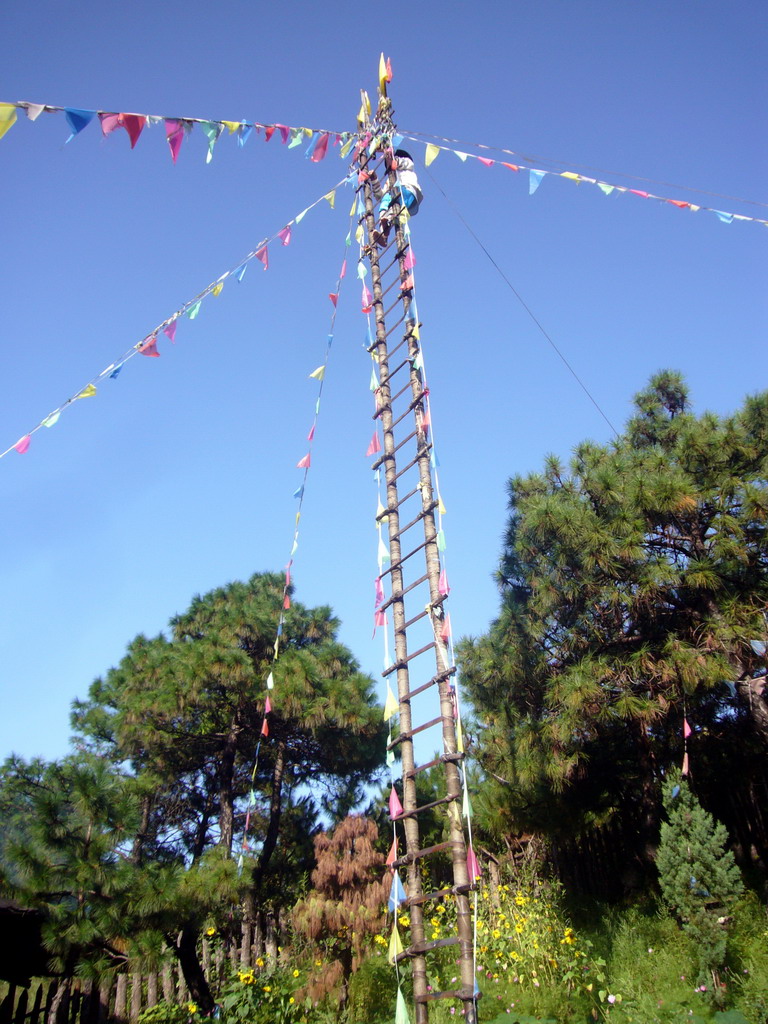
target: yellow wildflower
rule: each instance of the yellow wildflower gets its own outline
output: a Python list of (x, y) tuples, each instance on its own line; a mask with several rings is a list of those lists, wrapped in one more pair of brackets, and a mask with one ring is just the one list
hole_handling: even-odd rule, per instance
[(191, 1015), (195, 1015), (198, 1011), (198, 1007), (196, 1003), (192, 1002), (187, 1002), (187, 1012)]
[(293, 977), (295, 978), (299, 977), (300, 972), (299, 971), (298, 969), (294, 969), (293, 973)]
[(216, 934), (216, 928), (214, 927), (209, 927), (206, 931), (206, 935), (210, 937), (211, 937)]

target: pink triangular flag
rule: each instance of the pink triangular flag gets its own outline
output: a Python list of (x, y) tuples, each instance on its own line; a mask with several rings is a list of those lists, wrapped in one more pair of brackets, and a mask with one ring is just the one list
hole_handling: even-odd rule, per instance
[(384, 590), (381, 577), (377, 577), (375, 581), (375, 609), (384, 601)]
[(340, 280), (344, 278), (346, 274), (347, 266), (346, 257), (343, 261), (339, 275)]
[(389, 798), (389, 815), (392, 820), (403, 813), (403, 808), (394, 786), (392, 786)]
[(328, 148), (329, 134), (327, 133), (323, 133), (317, 143), (313, 151), (311, 159), (314, 162), (320, 162), (325, 156)]
[(157, 338), (153, 336), (140, 345), (138, 351), (145, 356), (154, 357), (159, 357), (160, 355), (157, 349)]
[(131, 148), (134, 148), (143, 129), (146, 123), (146, 116), (133, 114), (120, 114), (120, 120), (122, 125), (126, 130), (130, 139)]
[(313, 441), (315, 433), (315, 429), (316, 425), (314, 422), (309, 433), (307, 439), (309, 442)]
[(386, 859), (386, 865), (392, 868), (394, 864), (397, 859), (397, 847), (398, 841), (396, 836), (393, 840), (390, 850)]
[(373, 436), (366, 452), (366, 456), (371, 456), (381, 451), (381, 445), (377, 431), (374, 431)]
[(467, 854), (467, 869), (468, 875), (471, 881), (481, 878), (482, 872), (480, 866), (473, 849), (470, 844)]
[(689, 756), (686, 750), (684, 754), (682, 769), (682, 776), (687, 777), (689, 773)]
[(297, 464), (297, 468), (309, 468), (311, 464), (311, 454), (307, 453)]
[(372, 308), (373, 296), (365, 283), (362, 284), (362, 311), (366, 313), (370, 312)]
[(374, 614), (374, 627), (372, 636), (375, 637), (376, 629), (379, 627), (386, 627), (387, 623), (385, 610), (377, 609)]
[(184, 136), (184, 131), (180, 120), (165, 120), (167, 139), (174, 164), (176, 163), (178, 155)]
[(268, 250), (267, 246), (263, 245), (256, 253), (256, 257), (263, 265), (265, 270), (267, 270), (269, 265)]
[(484, 165), (489, 167), (494, 165), (494, 160), (487, 158), (481, 157), (477, 157), (478, 161)]
[(177, 326), (176, 320), (173, 320), (163, 328), (163, 331), (173, 344), (175, 342), (175, 338)]
[(280, 124), (276, 126), (280, 132), (283, 144), (287, 143), (290, 133), (290, 127)]
[(686, 718), (684, 716), (683, 723), (683, 735), (686, 739), (692, 734), (692, 730)]
[(291, 238), (291, 227), (292, 226), (288, 225), (279, 232), (278, 236), (281, 240), (283, 246), (287, 246), (290, 242)]
[(120, 115), (115, 113), (99, 113), (99, 118), (103, 135), (105, 137), (120, 126)]
[(400, 289), (402, 291), (407, 291), (413, 289), (414, 285), (414, 279), (412, 274), (409, 274), (405, 281), (401, 282)]
[(416, 259), (412, 247), (409, 247), (405, 255), (403, 263), (403, 268), (408, 271), (412, 270), (416, 263)]
[(438, 589), (441, 596), (447, 596), (450, 592), (450, 587), (448, 583), (447, 576), (445, 568), (442, 567), (439, 578)]
[(272, 709), (270, 698), (268, 695), (267, 695), (265, 703), (265, 714), (271, 713)]
[(430, 424), (430, 418), (429, 411), (430, 410), (426, 409), (421, 417), (420, 427), (423, 433), (425, 433), (429, 430)]
[(290, 596), (286, 593), (284, 596), (282, 608), (287, 611), (290, 608), (291, 604)]
[(329, 293), (329, 298), (332, 302), (335, 308), (337, 306), (338, 298), (338, 293)]
[(13, 446), (16, 451), (21, 454), (25, 453), (29, 448), (31, 440), (30, 435), (25, 435)]
[(451, 635), (450, 614), (448, 614), (444, 617), (440, 633), (441, 640), (445, 643), (447, 643)]

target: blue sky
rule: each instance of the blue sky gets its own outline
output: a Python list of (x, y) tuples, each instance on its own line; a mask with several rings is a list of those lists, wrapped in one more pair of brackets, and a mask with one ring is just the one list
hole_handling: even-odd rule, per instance
[[(4, 13), (5, 45), (0, 101), (353, 130), (361, 87), (374, 91), (380, 50), (393, 60), (392, 97), (400, 130), (462, 140), (455, 148), (476, 154), (476, 143), (513, 150), (525, 166), (580, 172), (606, 181), (749, 216), (766, 217), (765, 47), (768, 10), (762, 2), (418, 2), (392, 8), (354, 3), (175, 2), (111, 4), (40, 1), (31, 12), (17, 5)], [(323, 359), (333, 289), (344, 252), (351, 195), (340, 195), (333, 211), (324, 202), (296, 227), (289, 248), (271, 247), (268, 272), (256, 264), (178, 329), (176, 346), (160, 341), (161, 359), (134, 358), (122, 373), (33, 437), (29, 452), (0, 459), (3, 556), (0, 620), (0, 752), (56, 757), (68, 749), (70, 701), (118, 660), (136, 633), (155, 634), (198, 593), (288, 561), (297, 486), (317, 389), (307, 376)], [(493, 576), (505, 519), (505, 484), (510, 474), (538, 469), (549, 451), (565, 457), (584, 438), (607, 441), (610, 430), (438, 190), (444, 189), (617, 428), (627, 419), (632, 396), (655, 370), (668, 365), (686, 374), (697, 409), (728, 413), (766, 384), (766, 226), (719, 219), (548, 175), (531, 197), (526, 176), (442, 153), (426, 172), (423, 145), (412, 145), (426, 198), (412, 225), (419, 310), (441, 475), (454, 633), (479, 634), (497, 611)], [(160, 126), (146, 129), (132, 152), (124, 132), (102, 139), (96, 122), (69, 144), (63, 115), (44, 115), (33, 124), (22, 117), (0, 142), (4, 189), (2, 268), (0, 451), (6, 448), (134, 343), (344, 177), (346, 165), (333, 151), (321, 164), (255, 134), (242, 149), (223, 136), (209, 165), (199, 128), (184, 144), (174, 167)], [(342, 293), (294, 568), (299, 601), (330, 604), (342, 620), (342, 636), (368, 672), (379, 673), (382, 647), (371, 641), (376, 497), (365, 452), (371, 433), (370, 365), (356, 279), (350, 276)]]

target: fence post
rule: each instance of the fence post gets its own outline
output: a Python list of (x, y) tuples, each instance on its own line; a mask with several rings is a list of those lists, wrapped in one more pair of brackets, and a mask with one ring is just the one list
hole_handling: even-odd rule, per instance
[(158, 1001), (158, 979), (156, 973), (151, 973), (147, 979), (147, 1006), (151, 1007), (156, 1005)]
[(115, 998), (114, 1015), (115, 1020), (122, 1023), (126, 1021), (127, 1013), (127, 976), (124, 974), (118, 974), (117, 979)]
[(131, 976), (131, 987), (130, 1020), (131, 1024), (136, 1024), (142, 1008), (143, 986), (143, 980), (141, 974), (133, 973)]

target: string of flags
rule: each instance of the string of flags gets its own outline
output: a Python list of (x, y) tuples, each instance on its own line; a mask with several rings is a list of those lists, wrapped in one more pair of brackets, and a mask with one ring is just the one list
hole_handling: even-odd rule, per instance
[(551, 171), (533, 167), (525, 164), (508, 162), (430, 142), (426, 143), (412, 135), (403, 135), (399, 137), (425, 146), (424, 163), (428, 168), (442, 152), (452, 153), (464, 163), (468, 160), (473, 160), (488, 168), (495, 166), (503, 167), (514, 172), (528, 172), (528, 195), (534, 195), (545, 177), (561, 178), (579, 184), (585, 183), (596, 186), (603, 194), (624, 193), (659, 202), (680, 209), (686, 209), (692, 212), (702, 211), (714, 214), (722, 223), (751, 222), (768, 226), (768, 219), (758, 218), (717, 209), (711, 207), (660, 195), (644, 190), (607, 182), (569, 170), (561, 171)]
[[(316, 381), (317, 387), (313, 417), (307, 437), (307, 452), (298, 460), (296, 468), (303, 470), (300, 484), (292, 496), (299, 501), (294, 521), (292, 543), (288, 561), (286, 565), (281, 604), (276, 630), (271, 667), (265, 681), (264, 709), (261, 728), (255, 751), (250, 787), (240, 851), (237, 864), (239, 873), (243, 869), (245, 858), (251, 850), (250, 841), (251, 817), (257, 806), (255, 783), (262, 741), (269, 736), (269, 717), (273, 710), (272, 697), (275, 686), (274, 670), (279, 658), (281, 641), (284, 630), (286, 613), (291, 607), (292, 584), (291, 580), (294, 558), (298, 548), (300, 526), (306, 487), (319, 416), (326, 372), (330, 359), (333, 344), (338, 300), (347, 269), (347, 252), (352, 241), (351, 222), (345, 240), (345, 249), (334, 292), (328, 294), (332, 306), (323, 362), (308, 374), (308, 379)], [(288, 244), (290, 237), (290, 229), (283, 244)]]
[(24, 434), (13, 444), (0, 453), (0, 459), (14, 451), (24, 455), (30, 448), (32, 436), (42, 428), (51, 428), (58, 422), (61, 414), (72, 407), (79, 400), (96, 396), (102, 383), (108, 380), (116, 380), (127, 363), (137, 355), (158, 358), (161, 354), (158, 348), (158, 343), (162, 335), (175, 344), (178, 324), (183, 317), (193, 321), (197, 318), (206, 299), (219, 296), (229, 281), (241, 282), (250, 263), (254, 261), (260, 262), (265, 272), (269, 267), (269, 246), (278, 242), (282, 248), (290, 244), (293, 230), (309, 212), (325, 201), (334, 210), (337, 190), (354, 181), (356, 176), (352, 175), (342, 179), (328, 192), (321, 196), (297, 215), (278, 231), (264, 240), (232, 269), (226, 271), (195, 296), (183, 304), (173, 313), (92, 378)]
[(198, 125), (206, 144), (206, 164), (212, 160), (215, 146), (220, 137), (234, 135), (241, 149), (252, 134), (262, 134), (267, 143), (276, 135), (288, 149), (305, 146), (305, 157), (316, 163), (324, 159), (330, 146), (340, 146), (339, 156), (345, 159), (356, 137), (355, 133), (347, 131), (341, 132), (319, 128), (298, 127), (275, 123), (269, 124), (254, 121), (208, 120), (197, 117), (183, 117), (84, 109), (21, 101), (16, 103), (0, 102), (0, 139), (16, 124), (20, 112), (26, 115), (28, 120), (34, 122), (43, 114), (63, 114), (70, 132), (65, 144), (79, 135), (94, 121), (100, 125), (103, 138), (121, 129), (127, 133), (132, 150), (145, 129), (162, 125), (172, 160), (176, 163), (183, 142)]

